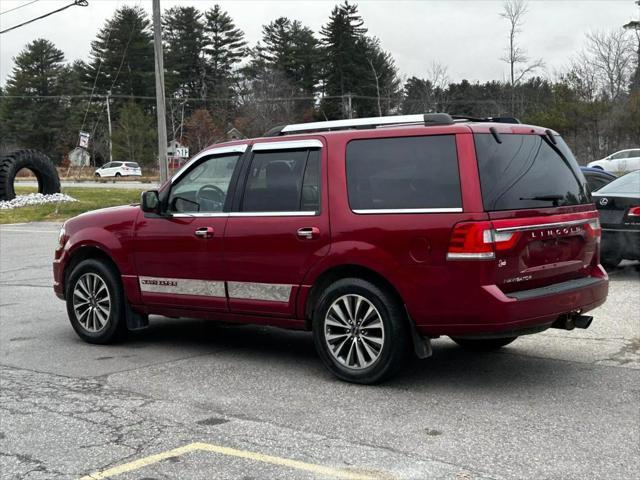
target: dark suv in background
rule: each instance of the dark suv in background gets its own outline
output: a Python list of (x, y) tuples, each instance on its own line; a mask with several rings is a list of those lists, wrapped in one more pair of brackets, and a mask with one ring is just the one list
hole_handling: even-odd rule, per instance
[(86, 213), (64, 223), (54, 261), (55, 292), (66, 301), (70, 322), (80, 337), (91, 343), (110, 343), (126, 330), (145, 327), (150, 314), (201, 318), (311, 330), (319, 356), (330, 371), (344, 380), (363, 383), (377, 382), (397, 371), (412, 351), (422, 358), (431, 354), (430, 339), (446, 334), (463, 347), (479, 350), (499, 348), (524, 335), (551, 328), (586, 328), (592, 319), (584, 314), (606, 301), (608, 276), (599, 263), (600, 231), (598, 215), (572, 153), (557, 132), (507, 119), (460, 119), (442, 113), (310, 123), (276, 128), (265, 137), (214, 145), (199, 153), (159, 190), (144, 192), (141, 204)]

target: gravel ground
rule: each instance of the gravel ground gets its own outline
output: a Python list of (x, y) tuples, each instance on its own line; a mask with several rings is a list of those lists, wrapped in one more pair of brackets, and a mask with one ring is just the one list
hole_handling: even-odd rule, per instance
[(6, 210), (28, 206), (48, 204), (52, 203), (71, 202), (77, 202), (76, 199), (68, 195), (61, 193), (49, 194), (47, 195), (39, 193), (32, 193), (24, 195), (17, 195), (14, 199), (6, 201), (0, 201), (0, 210)]

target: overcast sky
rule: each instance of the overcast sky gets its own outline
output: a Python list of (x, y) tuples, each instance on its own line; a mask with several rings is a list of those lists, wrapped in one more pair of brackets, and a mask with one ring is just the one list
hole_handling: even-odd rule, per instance
[[(506, 78), (507, 68), (499, 59), (507, 42), (508, 23), (499, 17), (502, 6), (501, 0), (362, 0), (357, 3), (370, 35), (379, 37), (384, 48), (392, 53), (402, 76), (428, 76), (429, 67), (434, 60), (446, 65), (451, 80), (469, 79), (482, 81)], [(582, 47), (586, 32), (601, 29), (615, 29), (640, 15), (634, 0), (534, 0), (529, 2), (529, 12), (520, 40), (532, 58), (544, 58), (549, 76), (566, 65), (571, 56)], [(4, 84), (13, 67), (13, 59), (27, 43), (38, 37), (47, 38), (64, 52), (67, 60), (87, 59), (91, 42), (98, 30), (117, 8), (125, 4), (140, 5), (151, 12), (151, 0), (89, 0), (89, 7), (73, 7), (57, 14), (0, 36), (0, 83)], [(177, 1), (161, 0), (162, 9), (179, 4), (195, 5), (204, 10), (218, 3), (228, 11), (252, 45), (260, 39), (262, 26), (280, 16), (297, 19), (317, 32), (327, 20), (332, 8), (338, 1), (312, 0), (234, 0), (230, 1), (190, 0)], [(6, 11), (33, 0), (1, 0), (0, 29), (4, 29), (68, 4), (71, 0), (41, 0), (12, 12)]]

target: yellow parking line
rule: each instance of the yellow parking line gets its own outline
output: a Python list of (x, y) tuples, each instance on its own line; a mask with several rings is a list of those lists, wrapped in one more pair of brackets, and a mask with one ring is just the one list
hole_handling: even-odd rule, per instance
[(196, 451), (203, 451), (241, 458), (254, 461), (276, 465), (309, 472), (319, 475), (348, 480), (375, 480), (376, 477), (356, 472), (319, 465), (280, 457), (215, 445), (207, 443), (195, 442), (188, 445), (149, 456), (105, 470), (84, 476), (79, 480), (98, 480), (110, 478), (114, 476), (133, 471), (169, 458), (175, 457)]

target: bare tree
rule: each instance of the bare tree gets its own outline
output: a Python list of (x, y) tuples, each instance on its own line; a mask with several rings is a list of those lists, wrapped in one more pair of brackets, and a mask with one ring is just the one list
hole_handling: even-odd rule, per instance
[(528, 10), (527, 3), (523, 0), (506, 0), (503, 6), (503, 10), (500, 16), (509, 22), (509, 43), (504, 56), (500, 59), (508, 64), (510, 72), (511, 98), (511, 109), (514, 110), (515, 102), (515, 88), (526, 76), (543, 67), (544, 63), (542, 59), (531, 60), (528, 56), (526, 50), (518, 44), (517, 39), (519, 33), (521, 33), (524, 22), (524, 18)]
[(625, 94), (633, 72), (634, 66), (635, 46), (630, 34), (623, 30), (616, 29), (607, 32), (603, 31), (598, 31), (587, 34), (587, 45), (585, 49), (580, 55), (586, 61), (592, 64), (602, 91), (609, 99), (614, 101), (619, 99), (621, 95)]

